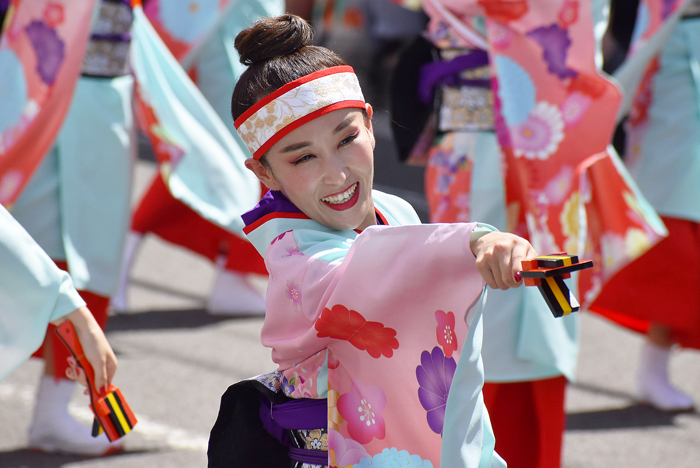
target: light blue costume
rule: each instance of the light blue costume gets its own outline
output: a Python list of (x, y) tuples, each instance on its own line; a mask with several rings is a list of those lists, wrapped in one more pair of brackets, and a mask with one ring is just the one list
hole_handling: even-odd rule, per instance
[[(663, 48), (659, 57), (660, 68), (652, 80), (652, 101), (648, 111), (649, 121), (638, 144), (626, 162), (633, 177), (648, 200), (660, 215), (700, 223), (700, 17), (695, 16), (678, 22)], [(700, 15), (700, 1), (691, 3), (689, 14)]]
[(0, 382), (32, 355), (42, 344), (49, 322), (64, 316), (85, 304), (75, 289), (68, 274), (60, 270), (39, 246), (2, 206), (0, 206), (0, 283), (0, 365)]
[[(67, 261), (75, 286), (80, 290), (86, 290), (108, 297), (116, 292), (123, 245), (130, 217), (131, 167), (135, 152), (135, 131), (131, 106), (133, 79), (128, 73), (128, 42), (131, 23), (131, 10), (127, 3), (103, 1), (97, 5), (97, 15), (91, 31), (94, 36), (89, 44), (83, 64), (83, 76), (79, 79), (71, 105), (53, 147), (46, 156), (13, 206), (11, 212), (52, 259)], [(99, 35), (123, 36), (114, 50), (121, 50), (119, 64), (104, 56), (97, 45)]]

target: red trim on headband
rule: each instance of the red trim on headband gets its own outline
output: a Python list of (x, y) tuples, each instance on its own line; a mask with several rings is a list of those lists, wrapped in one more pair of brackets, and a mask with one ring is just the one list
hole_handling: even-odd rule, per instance
[(354, 100), (347, 100), (332, 104), (317, 110), (303, 117), (298, 119), (284, 127), (276, 133), (261, 146), (258, 149), (253, 156), (256, 160), (261, 158), (272, 146), (282, 138), (294, 130), (307, 123), (321, 116), (336, 110), (346, 108), (365, 108), (366, 102)]
[(260, 218), (254, 222), (248, 225), (243, 228), (243, 232), (247, 235), (262, 225), (269, 221), (273, 219), (312, 219), (303, 213), (294, 213), (274, 212), (266, 215)]
[(234, 125), (236, 129), (247, 119), (260, 109), (275, 99), (293, 89), (303, 84), (325, 76), (341, 73), (354, 73), (353, 67), (346, 65), (342, 65), (328, 68), (311, 73), (286, 84), (263, 98), (243, 113), (239, 118), (235, 120)]

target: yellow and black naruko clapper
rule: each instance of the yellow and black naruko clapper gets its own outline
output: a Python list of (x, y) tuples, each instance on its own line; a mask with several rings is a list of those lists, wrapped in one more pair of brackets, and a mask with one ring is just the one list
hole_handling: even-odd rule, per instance
[(91, 402), (90, 406), (95, 417), (92, 430), (93, 438), (104, 432), (110, 441), (115, 441), (129, 433), (138, 421), (123, 396), (119, 388), (113, 385), (109, 384), (107, 389), (98, 390), (95, 385), (93, 368), (85, 356), (81, 345), (71, 321), (66, 321), (56, 328), (56, 332), (85, 373)]
[(564, 282), (564, 278), (569, 278), (571, 272), (593, 267), (593, 262), (589, 260), (579, 261), (577, 256), (564, 253), (554, 253), (554, 254), (538, 257), (532, 260), (522, 261), (523, 270), (521, 274), (526, 286), (537, 286), (554, 316), (559, 317), (578, 311), (580, 307), (579, 303)]

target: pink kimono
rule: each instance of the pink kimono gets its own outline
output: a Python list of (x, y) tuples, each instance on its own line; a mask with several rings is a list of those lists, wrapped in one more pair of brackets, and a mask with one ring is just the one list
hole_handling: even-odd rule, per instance
[[(267, 313), (262, 333), (263, 344), (272, 348), (272, 359), (278, 364), (282, 391), (293, 398), (327, 398), (328, 434), (328, 464), (332, 466), (372, 466), (392, 459), (410, 466), (437, 467), (454, 465), (445, 458), (444, 452), (451, 449), (450, 460), (462, 458), (464, 466), (490, 466), (493, 455), (492, 435), (481, 397), (483, 374), (480, 357), (481, 335), (479, 306), (484, 283), (475, 268), (469, 240), (475, 224), (420, 225), (417, 215), (404, 200), (374, 191), (373, 196), (379, 225), (361, 231), (331, 231), (305, 216), (279, 192), (269, 192), (255, 209), (244, 215), (248, 237), (265, 258), (270, 277), (267, 298)], [(460, 382), (459, 392), (452, 397), (458, 402), (446, 417), (447, 401), (453, 379)], [(458, 425), (450, 420), (455, 414), (461, 414)]]

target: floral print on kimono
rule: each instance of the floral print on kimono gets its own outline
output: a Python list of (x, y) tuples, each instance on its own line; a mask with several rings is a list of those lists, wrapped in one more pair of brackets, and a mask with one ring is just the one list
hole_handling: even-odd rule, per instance
[[(283, 376), (282, 388), (289, 397), (328, 398), (328, 439), (330, 466), (378, 466), (391, 460), (411, 466), (439, 466), (441, 441), (447, 398), (460, 354), (473, 347), (468, 337), (467, 313), (481, 295), (483, 283), (475, 268), (468, 240), (474, 224), (373, 226), (359, 234), (353, 231), (344, 232), (301, 228), (275, 234), (265, 253), (266, 264), (270, 273), (266, 318), (262, 333), (263, 344), (272, 348), (272, 356)], [(478, 394), (484, 376), (476, 366), (472, 370), (474, 387), (464, 395)], [(287, 221), (271, 220), (256, 229), (273, 232), (274, 223)], [(255, 229), (249, 236), (257, 246)]]
[[(495, 131), (504, 159), (503, 177), (506, 190), (507, 230), (528, 238), (537, 250), (543, 252), (564, 251), (594, 260), (595, 267), (579, 275), (579, 289), (586, 303), (594, 299), (601, 284), (622, 267), (635, 259), (666, 234), (658, 217), (644, 200), (617, 156), (608, 149), (622, 95), (615, 85), (601, 74), (595, 62), (596, 48), (592, 2), (581, 0), (506, 1), (498, 0), (425, 0), (424, 5), (431, 19), (427, 36), (439, 47), (488, 48), (491, 65)], [(458, 174), (465, 167), (453, 164), (464, 152), (454, 147), (449, 135), (437, 140), (432, 151), (432, 164), (440, 167), (440, 176), (427, 181), (428, 189), (438, 192), (438, 198), (449, 191), (450, 207), (447, 195), (430, 207), (443, 220), (454, 220), (470, 202), (471, 176), (468, 166), (464, 174)], [(625, 245), (611, 262), (609, 243), (610, 238), (622, 239)], [(666, 12), (675, 9), (677, 2), (649, 0), (649, 4), (667, 3)]]

